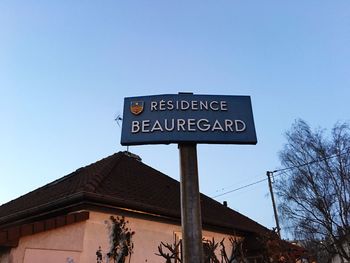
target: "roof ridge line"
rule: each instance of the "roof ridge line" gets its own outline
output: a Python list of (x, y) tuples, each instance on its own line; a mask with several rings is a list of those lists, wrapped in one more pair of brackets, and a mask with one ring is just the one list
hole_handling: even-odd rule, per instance
[(45, 184), (35, 189), (21, 195), (9, 201), (2, 204), (0, 204), (0, 207), (4, 206), (16, 201), (17, 200), (27, 195), (40, 190), (51, 186), (61, 182), (62, 181), (64, 181), (69, 178), (75, 175), (78, 170), (82, 168), (80, 168), (60, 178), (56, 179), (53, 181)]
[(109, 164), (108, 164), (104, 167), (97, 173), (91, 175), (86, 184), (83, 188), (83, 191), (90, 192), (95, 192), (95, 191), (100, 184), (105, 180), (106, 176), (110, 174), (110, 173), (116, 166), (120, 164), (121, 158), (123, 157), (123, 153), (121, 152), (119, 152), (109, 157), (114, 157), (115, 155), (116, 159), (115, 162), (110, 161), (111, 165)]

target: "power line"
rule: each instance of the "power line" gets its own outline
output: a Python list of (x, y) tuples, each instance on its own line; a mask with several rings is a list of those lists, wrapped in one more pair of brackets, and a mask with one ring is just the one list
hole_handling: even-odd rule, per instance
[(251, 186), (262, 182), (267, 180), (267, 178), (263, 179), (262, 179), (258, 181), (256, 181), (252, 183), (239, 187), (229, 191), (223, 193), (212, 197), (212, 198), (216, 198), (230, 193), (246, 188)]
[[(348, 154), (348, 152), (345, 152), (341, 153), (325, 157), (325, 158), (315, 160), (305, 163), (298, 165), (288, 167), (280, 169), (275, 170), (271, 172), (272, 174), (276, 173), (280, 173), (276, 175), (281, 175), (286, 173), (287, 170), (289, 170), (301, 167), (315, 163), (327, 160), (332, 158), (339, 157), (343, 155)], [(242, 189), (252, 186), (259, 183), (263, 182), (267, 180), (267, 178), (266, 178), (248, 184), (223, 193), (212, 197), (212, 198), (216, 198), (230, 193), (235, 192)], [(346, 149), (346, 151), (350, 149), (350, 147)], [(224, 186), (223, 190), (225, 188)]]

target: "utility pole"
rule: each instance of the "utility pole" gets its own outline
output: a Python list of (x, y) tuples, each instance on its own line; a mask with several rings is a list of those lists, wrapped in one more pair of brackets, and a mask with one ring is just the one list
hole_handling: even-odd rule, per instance
[(273, 174), (273, 172), (269, 171), (267, 171), (266, 174), (268, 178), (268, 181), (269, 187), (272, 203), (274, 214), (276, 224), (276, 228), (278, 236), (281, 238), (279, 222), (278, 217), (275, 201), (274, 196), (272, 184), (271, 177)]

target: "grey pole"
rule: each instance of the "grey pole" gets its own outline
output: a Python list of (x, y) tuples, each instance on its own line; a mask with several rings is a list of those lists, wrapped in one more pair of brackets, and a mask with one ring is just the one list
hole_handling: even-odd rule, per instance
[(199, 263), (203, 262), (202, 232), (200, 197), (198, 178), (198, 172), (197, 155), (196, 144), (179, 144), (180, 162), (181, 192), (181, 212), (182, 234), (182, 249), (184, 263)]
[(274, 196), (272, 185), (271, 178), (271, 174), (272, 176), (273, 172), (267, 171), (266, 174), (268, 178), (268, 181), (270, 193), (273, 207), (274, 215), (276, 224), (277, 232), (278, 236), (281, 237), (280, 230), (279, 222), (278, 217), (275, 201)]

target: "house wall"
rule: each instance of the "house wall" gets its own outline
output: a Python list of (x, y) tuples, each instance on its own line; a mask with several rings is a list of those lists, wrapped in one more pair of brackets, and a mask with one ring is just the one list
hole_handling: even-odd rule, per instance
[(86, 225), (86, 221), (51, 230), (28, 236), (25, 236), (20, 239), (17, 247), (12, 249), (8, 257), (7, 261), (1, 261), (1, 263), (23, 263), (46, 262), (55, 263), (70, 262), (66, 260), (72, 258), (75, 262), (79, 262), (81, 253), (83, 250), (83, 244)]
[[(20, 238), (18, 247), (11, 250), (10, 255), (6, 258), (11, 258), (11, 261), (0, 261), (8, 263), (28, 263), (47, 262), (54, 263), (58, 262), (75, 263), (96, 263), (96, 251), (101, 247), (104, 262), (106, 262), (106, 255), (110, 249), (109, 240), (109, 232), (106, 221), (109, 221), (110, 214), (94, 212), (90, 212), (90, 216), (87, 221), (73, 224), (56, 229)], [(130, 262), (135, 263), (149, 262), (154, 263), (162, 263), (166, 261), (163, 258), (154, 254), (158, 252), (158, 246), (161, 242), (173, 244), (175, 238), (181, 238), (181, 226), (162, 222), (148, 220), (138, 217), (133, 217), (127, 216), (125, 218), (129, 221), (128, 226), (135, 233), (133, 237), (134, 249)], [(217, 243), (227, 236), (222, 234), (203, 230), (203, 236), (209, 238), (214, 238)], [(231, 247), (226, 237), (226, 248)], [(227, 252), (231, 253), (229, 248)]]

